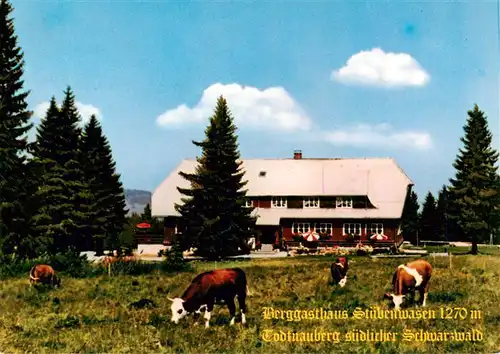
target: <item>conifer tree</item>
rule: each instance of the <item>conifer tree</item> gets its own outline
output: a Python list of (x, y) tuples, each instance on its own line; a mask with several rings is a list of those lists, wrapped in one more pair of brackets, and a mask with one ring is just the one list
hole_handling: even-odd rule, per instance
[(97, 254), (101, 254), (106, 246), (116, 249), (120, 248), (119, 235), (125, 228), (127, 211), (123, 187), (120, 181), (120, 175), (116, 173), (115, 167), (110, 146), (96, 117), (92, 116), (85, 126), (82, 136), (81, 151), (82, 161), (87, 189), (87, 200), (89, 207), (88, 220), (84, 223), (88, 226), (86, 234)]
[(150, 233), (155, 234), (162, 234), (163, 232), (163, 224), (161, 219), (157, 217), (153, 217), (152, 215), (152, 211), (149, 203), (147, 203), (142, 214), (140, 215), (141, 222), (146, 222), (150, 224), (151, 226), (149, 230)]
[(244, 188), (248, 181), (243, 181), (244, 173), (241, 164), (237, 141), (236, 129), (225, 99), (221, 96), (218, 100), (215, 111), (205, 132), (206, 137), (202, 142), (192, 142), (202, 149), (202, 156), (197, 158), (198, 164), (195, 173), (180, 172), (181, 176), (190, 182), (191, 188), (178, 188), (179, 192), (185, 196), (182, 200), (183, 204), (175, 205), (181, 216), (182, 234), (182, 248), (196, 247), (198, 255), (211, 259), (216, 259), (236, 255), (239, 249), (247, 250), (247, 242), (254, 229), (256, 218), (251, 215), (254, 208), (245, 208), (246, 191)]
[(419, 206), (417, 194), (413, 191), (407, 194), (403, 211), (402, 220), (402, 232), (404, 240), (411, 242), (412, 244), (416, 244), (418, 231), (419, 231)]
[(63, 130), (66, 141), (65, 142), (67, 150), (61, 150), (58, 157), (58, 161), (64, 170), (62, 178), (64, 179), (68, 200), (72, 207), (67, 224), (69, 234), (62, 246), (66, 250), (74, 249), (76, 251), (81, 251), (85, 250), (84, 244), (85, 240), (83, 236), (86, 229), (89, 209), (88, 200), (88, 187), (85, 180), (83, 167), (81, 163), (80, 147), (81, 141), (80, 141), (82, 130), (80, 126), (81, 121), (81, 117), (76, 106), (76, 102), (74, 94), (71, 88), (67, 87), (60, 111), (63, 122)]
[(142, 217), (143, 221), (151, 222), (152, 220), (152, 211), (149, 203), (147, 203), (144, 209), (142, 214), (141, 215), (141, 219)]
[(420, 231), (421, 239), (437, 241), (438, 230), (439, 229), (436, 208), (436, 201), (434, 197), (431, 192), (428, 192), (425, 199), (420, 217)]
[(488, 242), (492, 234), (498, 233), (500, 225), (500, 179), (498, 175), (498, 164), (499, 152), (492, 147), (492, 135), (489, 129), (486, 114), (475, 105), (473, 109), (468, 111), (468, 118), (463, 128), (465, 134), (461, 139), (462, 145), (453, 165), (456, 171), (454, 178), (450, 179), (450, 196), (451, 206), (449, 215), (457, 224), (463, 237), (472, 243), (471, 254), (478, 254), (478, 242)]
[(448, 205), (448, 193), (447, 187), (443, 185), (439, 192), (437, 201), (436, 206), (436, 218), (438, 227), (437, 230), (437, 235), (438, 239), (443, 241), (450, 240), (449, 233), (450, 235), (450, 224), (448, 220), (448, 214), (449, 210)]
[(0, 252), (5, 255), (14, 253), (20, 257), (33, 256), (35, 251), (34, 241), (31, 226), (31, 207), (30, 198), (32, 191), (29, 183), (32, 179), (28, 168), (26, 156), (29, 146), (26, 135), (32, 127), (30, 121), (31, 113), (27, 107), (27, 98), (30, 92), (23, 90), (24, 83), (22, 77), (24, 73), (24, 62), (22, 49), (18, 45), (15, 30), (14, 21), (11, 15), (13, 8), (8, 0), (0, 0)]
[(58, 108), (54, 97), (52, 97), (46, 116), (41, 122), (37, 130), (37, 140), (34, 154), (34, 161), (39, 177), (39, 189), (37, 195), (39, 207), (38, 214), (34, 217), (40, 237), (50, 242), (49, 252), (53, 253), (64, 252), (70, 250), (78, 251), (83, 249), (86, 215), (88, 208), (85, 202), (86, 187), (84, 183), (83, 172), (80, 165), (79, 142), (80, 129), (78, 125), (80, 118), (76, 108), (74, 96), (70, 88), (67, 88), (61, 109)]

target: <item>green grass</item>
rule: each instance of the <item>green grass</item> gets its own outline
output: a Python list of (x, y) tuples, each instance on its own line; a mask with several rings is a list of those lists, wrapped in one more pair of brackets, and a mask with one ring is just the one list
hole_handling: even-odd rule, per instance
[[(405, 249), (421, 249), (426, 250), (431, 253), (439, 253), (447, 251), (452, 254), (457, 255), (464, 255), (469, 253), (472, 247), (462, 247), (440, 246), (427, 246), (425, 247), (408, 247)], [(478, 247), (480, 254), (485, 255), (500, 256), (500, 247), (494, 246), (480, 246)]]
[[(406, 259), (378, 259), (351, 257), (349, 280), (345, 288), (337, 289), (329, 284), (329, 265), (332, 259), (324, 257), (298, 257), (282, 259), (239, 261), (220, 263), (196, 263), (192, 272), (167, 275), (155, 271), (151, 274), (139, 276), (101, 276), (77, 279), (63, 278), (63, 287), (55, 290), (43, 289), (29, 289), (27, 277), (0, 281), (0, 351), (12, 353), (25, 352), (48, 353), (119, 353), (212, 353), (221, 352), (244, 353), (447, 353), (492, 353), (500, 349), (500, 258), (489, 256), (456, 256), (451, 269), (447, 257), (430, 258), (435, 270), (431, 283), (428, 308), (437, 310), (445, 306), (484, 310), (483, 320), (357, 320), (353, 319), (324, 321), (314, 320), (291, 321), (283, 320), (264, 320), (262, 314), (265, 306), (281, 310), (316, 309), (346, 310), (350, 313), (358, 307), (364, 308), (377, 305), (387, 309), (387, 304), (382, 299), (383, 293), (389, 290), (393, 269)], [(246, 327), (242, 327), (238, 318), (235, 327), (228, 327), (229, 318), (227, 308), (217, 307), (212, 316), (211, 329), (205, 329), (201, 318), (199, 326), (193, 326), (193, 319), (189, 318), (177, 325), (170, 323), (170, 303), (166, 297), (180, 295), (195, 275), (213, 267), (239, 266), (246, 271), (252, 296), (247, 298), (248, 311)], [(262, 336), (265, 330), (329, 331), (372, 330), (401, 331), (405, 329), (440, 331), (479, 329), (485, 334), (481, 342), (398, 342), (372, 343), (368, 342), (312, 343), (266, 342)], [(157, 308), (135, 309), (129, 307), (130, 303), (147, 297), (157, 304)]]

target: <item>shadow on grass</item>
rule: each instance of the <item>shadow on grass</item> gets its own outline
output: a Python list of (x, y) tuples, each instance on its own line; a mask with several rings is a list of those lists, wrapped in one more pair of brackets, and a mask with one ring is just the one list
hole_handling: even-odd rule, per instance
[(430, 292), (428, 296), (429, 297), (429, 301), (433, 303), (448, 303), (457, 301), (465, 297), (465, 295), (459, 292), (454, 291), (450, 291), (448, 292), (441, 292), (437, 293), (433, 292)]

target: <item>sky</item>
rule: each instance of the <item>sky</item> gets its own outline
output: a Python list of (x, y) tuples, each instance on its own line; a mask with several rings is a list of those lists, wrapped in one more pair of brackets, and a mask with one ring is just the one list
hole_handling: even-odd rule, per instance
[(497, 1), (283, 1), (279, 2), (261, 1), (31, 1), (13, 0), (16, 31), (26, 60), (25, 87), (30, 90), (29, 103), (35, 125), (44, 114), (51, 95), (61, 102), (67, 85), (74, 90), (83, 121), (93, 114), (97, 115), (110, 142), (117, 167), (125, 187), (153, 191), (184, 158), (193, 158), (201, 153), (191, 140), (201, 140), (218, 96), (226, 97), (238, 129), (241, 158), (291, 158), (295, 149), (301, 149), (305, 158), (392, 157), (409, 176), (421, 202), (428, 191), (435, 193), (454, 176), (453, 161), (460, 147), (467, 113), (476, 104), (486, 113), (494, 139), (494, 147), (499, 149), (499, 63), (500, 59), (498, 9)]

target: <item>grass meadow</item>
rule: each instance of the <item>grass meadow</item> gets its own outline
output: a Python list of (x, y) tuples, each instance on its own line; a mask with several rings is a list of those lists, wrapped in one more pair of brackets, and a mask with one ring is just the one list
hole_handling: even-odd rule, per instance
[[(374, 259), (367, 257), (350, 257), (349, 279), (345, 288), (340, 289), (330, 285), (329, 267), (332, 257), (298, 257), (266, 260), (262, 259), (215, 263), (193, 263), (194, 269), (190, 272), (168, 275), (157, 272), (136, 276), (115, 276), (103, 275), (80, 279), (64, 277), (61, 289), (29, 289), (27, 276), (0, 281), (0, 351), (10, 353), (30, 352), (41, 353), (220, 353), (447, 353), (492, 353), (500, 350), (500, 257), (488, 255), (473, 256), (460, 255), (452, 257), (452, 265), (447, 257), (427, 257), (434, 267), (427, 307), (437, 311), (441, 307), (460, 307), (483, 310), (482, 319), (376, 320), (345, 319), (288, 321), (284, 320), (264, 320), (263, 315), (264, 306), (282, 310), (325, 309), (354, 311), (357, 307), (364, 308), (378, 305), (385, 309), (389, 304), (382, 299), (384, 292), (389, 291), (393, 271), (398, 264), (415, 258), (399, 258)], [(166, 296), (179, 296), (197, 273), (211, 268), (240, 266), (247, 274), (251, 296), (247, 298), (247, 323), (244, 328), (238, 320), (234, 327), (228, 327), (229, 317), (226, 307), (216, 307), (212, 315), (211, 328), (205, 329), (201, 317), (198, 326), (193, 326), (193, 318), (185, 318), (177, 326), (170, 322), (170, 304)], [(401, 331), (405, 329), (437, 331), (465, 331), (473, 328), (481, 330), (484, 335), (482, 341), (446, 342), (397, 341), (393, 342), (342, 341), (338, 342), (269, 342), (263, 337), (264, 331), (339, 331), (341, 335), (351, 330), (372, 330)], [(130, 307), (131, 303), (144, 298), (152, 299), (157, 307), (138, 309)]]

